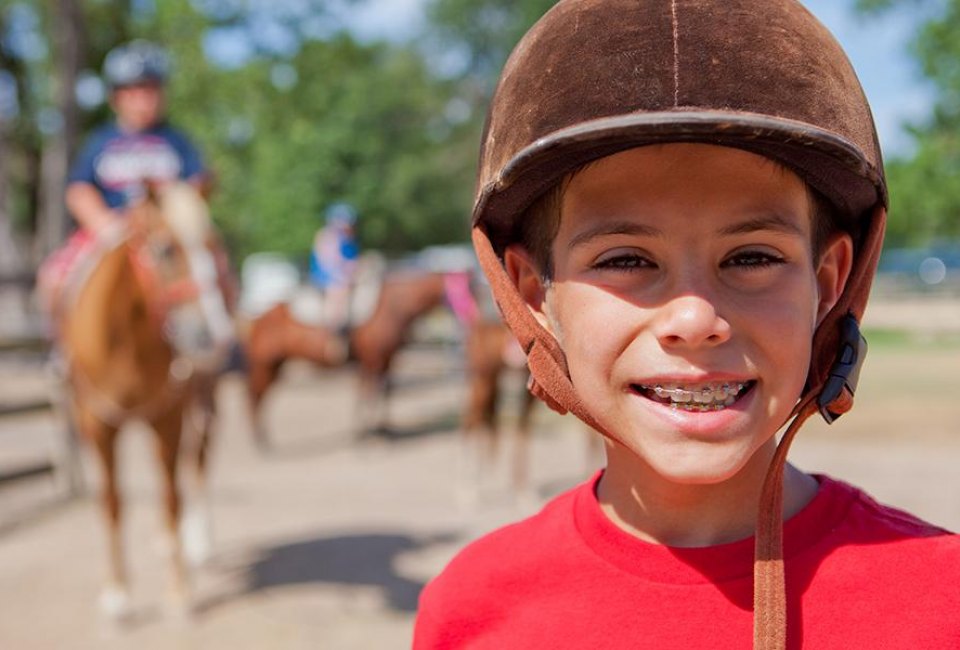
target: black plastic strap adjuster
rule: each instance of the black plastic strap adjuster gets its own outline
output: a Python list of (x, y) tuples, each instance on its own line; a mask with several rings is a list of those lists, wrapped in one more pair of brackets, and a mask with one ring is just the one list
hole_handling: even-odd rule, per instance
[(867, 352), (867, 342), (860, 332), (859, 325), (855, 317), (848, 313), (841, 322), (841, 337), (837, 356), (818, 399), (818, 405), (821, 415), (830, 424), (849, 410), (857, 387), (860, 371)]

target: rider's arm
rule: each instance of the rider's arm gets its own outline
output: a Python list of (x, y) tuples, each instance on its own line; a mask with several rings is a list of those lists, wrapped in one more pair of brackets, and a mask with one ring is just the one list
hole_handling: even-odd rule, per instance
[(73, 182), (68, 185), (65, 196), (66, 205), (81, 227), (95, 233), (100, 231), (117, 220), (120, 215), (114, 210), (109, 208), (98, 189), (92, 184), (84, 182)]

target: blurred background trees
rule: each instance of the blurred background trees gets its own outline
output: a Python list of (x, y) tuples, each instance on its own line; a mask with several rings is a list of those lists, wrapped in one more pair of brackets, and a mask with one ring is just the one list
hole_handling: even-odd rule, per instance
[[(451, 241), (466, 241), (476, 159), (485, 106), (502, 63), (521, 34), (555, 2), (551, 0), (425, 0), (426, 20), (419, 34), (392, 42), (359, 41), (333, 11), (360, 0), (0, 0), (0, 259), (0, 274), (11, 260), (31, 267), (64, 236), (69, 223), (62, 206), (63, 174), (85, 132), (110, 115), (98, 74), (105, 54), (116, 44), (141, 36), (168, 46), (175, 62), (169, 95), (171, 120), (191, 134), (204, 152), (219, 181), (213, 199), (213, 212), (237, 258), (258, 249), (305, 257), (326, 205), (347, 200), (359, 209), (361, 244), (395, 254)], [(923, 244), (960, 233), (960, 0), (858, 0), (860, 10), (869, 13), (905, 3), (938, 7), (915, 41), (914, 52), (939, 91), (936, 109), (928, 122), (912, 126), (918, 144), (911, 156), (889, 160), (893, 202), (889, 244)]]
[[(499, 68), (517, 37), (553, 3), (545, 0), (505, 1), (434, 0), (422, 38), (399, 42), (359, 42), (338, 21), (325, 0), (265, 3), (230, 0), (58, 0), (49, 2), (0, 0), (0, 240), (32, 265), (61, 240), (70, 225), (62, 206), (63, 176), (85, 132), (110, 116), (98, 75), (104, 56), (114, 45), (140, 36), (164, 44), (172, 54), (175, 68), (168, 92), (171, 121), (192, 134), (218, 178), (212, 205), (215, 217), (237, 256), (256, 250), (275, 250), (294, 256), (305, 255), (327, 204), (347, 200), (359, 209), (361, 244), (396, 253), (467, 238), (474, 169), (485, 102)], [(20, 239), (10, 246), (12, 232)]]
[(925, 12), (927, 18), (913, 39), (911, 50), (926, 78), (933, 83), (936, 93), (936, 101), (927, 120), (909, 126), (915, 142), (914, 151), (909, 155), (892, 158), (886, 162), (891, 192), (891, 207), (886, 246), (923, 246), (932, 242), (960, 239), (960, 0), (858, 0), (857, 5), (865, 14), (882, 13), (898, 6), (911, 5), (917, 10)]

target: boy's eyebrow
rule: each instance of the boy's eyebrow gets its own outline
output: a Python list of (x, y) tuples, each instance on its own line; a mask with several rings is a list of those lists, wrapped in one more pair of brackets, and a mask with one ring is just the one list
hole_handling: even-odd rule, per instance
[(597, 237), (611, 235), (639, 235), (649, 237), (663, 237), (663, 232), (655, 227), (626, 220), (616, 220), (612, 221), (604, 221), (581, 232), (572, 238), (567, 247), (569, 251)]
[(769, 230), (804, 236), (807, 234), (803, 230), (796, 222), (780, 215), (776, 214), (771, 214), (753, 218), (727, 226), (719, 230), (719, 234), (724, 235), (729, 235), (748, 234), (753, 232)]

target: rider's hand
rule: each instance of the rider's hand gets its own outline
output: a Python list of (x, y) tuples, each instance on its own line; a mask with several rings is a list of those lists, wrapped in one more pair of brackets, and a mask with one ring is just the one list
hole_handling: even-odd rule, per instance
[(113, 229), (113, 225), (122, 219), (121, 214), (106, 204), (98, 189), (89, 183), (77, 182), (70, 184), (67, 188), (65, 197), (67, 206), (81, 227), (99, 236), (101, 232)]
[(119, 211), (111, 209), (105, 209), (90, 220), (92, 231), (99, 236), (114, 229), (125, 220)]

